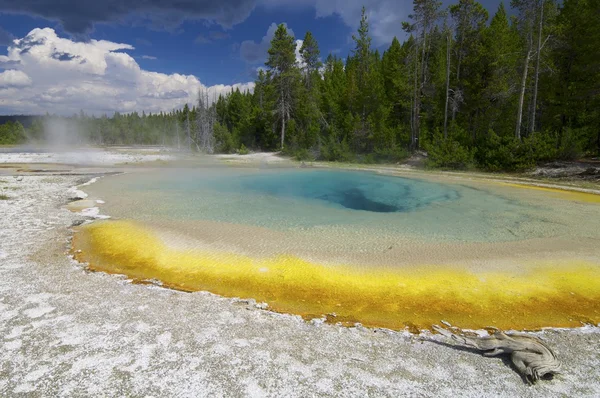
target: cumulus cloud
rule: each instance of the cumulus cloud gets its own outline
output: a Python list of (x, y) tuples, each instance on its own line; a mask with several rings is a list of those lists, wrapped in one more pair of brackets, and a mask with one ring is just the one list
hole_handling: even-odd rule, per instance
[(133, 49), (132, 45), (101, 40), (91, 40), (87, 42), (75, 42), (69, 39), (58, 37), (53, 28), (33, 29), (26, 37), (17, 40), (7, 49), (7, 55), (0, 56), (0, 65), (13, 65), (0, 74), (0, 113), (41, 113), (48, 112), (68, 115), (82, 110), (95, 114), (140, 111), (152, 112), (167, 111), (195, 102), (198, 90), (204, 88), (216, 96), (237, 87), (243, 90), (252, 90), (255, 83), (244, 83), (231, 86), (221, 85), (206, 87), (194, 75), (166, 74), (143, 70), (126, 51)]
[(117, 21), (127, 18), (133, 18), (148, 22), (154, 26), (171, 27), (179, 25), (184, 19), (201, 19), (217, 23), (225, 27), (230, 27), (243, 21), (247, 18), (256, 5), (256, 0), (179, 0), (175, 2), (159, 0), (63, 0), (59, 2), (46, 0), (0, 0), (0, 9), (4, 12), (18, 13), (39, 16), (60, 22), (66, 31), (75, 34), (83, 34), (89, 32), (95, 23), (105, 23)]
[(14, 87), (27, 86), (31, 85), (32, 81), (27, 74), (21, 71), (17, 70), (6, 70), (0, 74), (0, 87)]

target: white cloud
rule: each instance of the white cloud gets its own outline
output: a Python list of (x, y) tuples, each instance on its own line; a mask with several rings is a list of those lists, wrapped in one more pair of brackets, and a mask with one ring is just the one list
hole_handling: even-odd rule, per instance
[(33, 29), (27, 36), (14, 42), (8, 49), (6, 56), (0, 56), (0, 65), (11, 65), (11, 69), (0, 74), (0, 111), (4, 113), (45, 113), (72, 114), (81, 110), (95, 114), (138, 111), (154, 112), (167, 111), (195, 102), (198, 90), (202, 88), (208, 89), (216, 96), (238, 86), (242, 90), (253, 90), (254, 82), (242, 83), (231, 86), (221, 85), (206, 87), (194, 75), (166, 74), (142, 70), (133, 57), (123, 51), (134, 49), (131, 45), (100, 40), (92, 40), (88, 42), (77, 42), (57, 36), (53, 28)]
[(303, 44), (303, 40), (296, 40), (296, 48), (295, 53), (296, 61), (297, 65), (301, 68), (304, 68), (306, 65), (303, 60), (300, 51), (301, 49)]
[(157, 58), (158, 57), (147, 55), (142, 55), (142, 59), (152, 60), (156, 60)]
[(32, 82), (28, 75), (22, 71), (16, 70), (6, 70), (0, 74), (0, 87), (12, 87), (27, 86), (31, 84)]

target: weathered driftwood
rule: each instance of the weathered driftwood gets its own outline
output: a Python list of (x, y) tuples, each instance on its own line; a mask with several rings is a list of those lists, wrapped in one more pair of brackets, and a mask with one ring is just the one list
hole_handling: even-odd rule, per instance
[(538, 338), (522, 333), (506, 333), (496, 328), (490, 327), (489, 330), (494, 332), (489, 336), (481, 337), (473, 333), (466, 332), (449, 324), (444, 322), (448, 329), (436, 325), (432, 326), (434, 330), (443, 335), (452, 339), (462, 345), (482, 351), (483, 356), (495, 356), (503, 354), (509, 354), (512, 362), (516, 368), (525, 378), (531, 385), (544, 377), (560, 373), (561, 364), (552, 350)]

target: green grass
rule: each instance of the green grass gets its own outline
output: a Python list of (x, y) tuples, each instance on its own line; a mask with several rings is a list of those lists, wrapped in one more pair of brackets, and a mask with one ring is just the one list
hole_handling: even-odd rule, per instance
[(4, 194), (0, 194), (0, 200), (9, 200), (10, 198), (9, 196)]

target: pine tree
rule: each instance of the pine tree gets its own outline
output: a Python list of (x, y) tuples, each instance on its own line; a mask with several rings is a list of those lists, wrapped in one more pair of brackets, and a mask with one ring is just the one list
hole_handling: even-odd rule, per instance
[(405, 31), (415, 34), (416, 41), (415, 42), (413, 62), (414, 68), (414, 82), (413, 105), (411, 129), (411, 149), (416, 150), (419, 146), (420, 124), (421, 102), (422, 91), (427, 79), (427, 56), (429, 49), (429, 39), (432, 32), (439, 17), (439, 9), (442, 2), (435, 0), (413, 0), (413, 14), (409, 15), (413, 23), (403, 22), (403, 27)]
[(404, 137), (405, 127), (411, 123), (412, 71), (409, 60), (410, 50), (414, 45), (412, 37), (401, 45), (397, 38), (394, 38), (388, 50), (383, 54), (382, 63), (383, 82), (388, 105), (390, 105), (389, 122), (389, 127), (396, 133), (396, 142), (402, 142), (409, 146), (409, 141)]
[(306, 88), (310, 91), (312, 88), (313, 83), (315, 79), (315, 74), (322, 65), (319, 58), (320, 54), (318, 44), (309, 30), (305, 36), (300, 50), (300, 54), (302, 59), (304, 72), (304, 76)]
[(294, 37), (288, 34), (285, 25), (280, 24), (277, 29), (271, 42), (271, 46), (268, 52), (269, 56), (266, 65), (272, 69), (274, 82), (277, 89), (277, 95), (276, 112), (281, 123), (281, 149), (284, 149), (286, 126), (286, 121), (290, 120), (293, 106), (293, 91), (297, 75), (297, 68), (295, 58), (295, 42)]
[(509, 129), (514, 135), (514, 107), (519, 77), (517, 73), (518, 51), (518, 37), (510, 25), (504, 5), (500, 3), (498, 10), (492, 19), (489, 27), (482, 34), (482, 50), (480, 55), (481, 73), (481, 81), (473, 97), (473, 102), (483, 105), (479, 108), (482, 121), (479, 125), (481, 130), (485, 132), (492, 129), (497, 133), (505, 134)]
[[(451, 105), (452, 109), (452, 120), (454, 121), (460, 105), (464, 100), (464, 83), (461, 79), (463, 70), (463, 65), (467, 62), (467, 66), (477, 64), (477, 62), (472, 62), (473, 58), (477, 58), (481, 49), (479, 45), (482, 33), (485, 29), (485, 25), (489, 17), (486, 9), (479, 3), (473, 0), (459, 0), (458, 4), (450, 6), (450, 14), (452, 18), (455, 31), (456, 47), (456, 55), (455, 66), (456, 72), (454, 88), (452, 91)], [(466, 74), (467, 76), (471, 75), (471, 71), (467, 69)]]
[(522, 63), (522, 67), (518, 106), (517, 111), (517, 117), (515, 133), (515, 138), (521, 141), (521, 133), (523, 110), (530, 62), (534, 54), (534, 38), (535, 22), (540, 0), (511, 0), (511, 6), (518, 11), (517, 25), (523, 41), (524, 54)]

